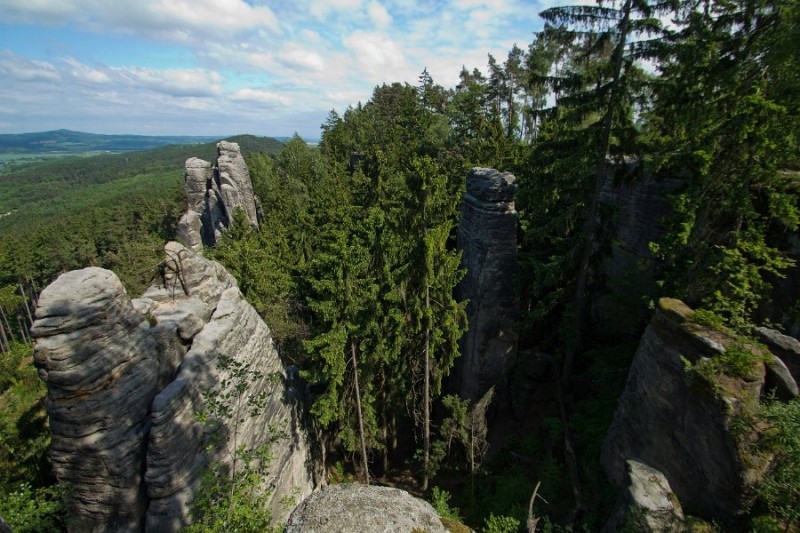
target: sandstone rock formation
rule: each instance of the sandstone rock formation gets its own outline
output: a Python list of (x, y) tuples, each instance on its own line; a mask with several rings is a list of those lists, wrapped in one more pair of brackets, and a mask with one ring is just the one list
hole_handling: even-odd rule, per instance
[(718, 356), (730, 348), (736, 340), (726, 334), (703, 326), (692, 320), (693, 311), (678, 300), (662, 299), (655, 315), (644, 334), (629, 372), (627, 383), (602, 449), (601, 463), (609, 479), (620, 487), (626, 482), (627, 459), (635, 458), (663, 473), (686, 511), (690, 514), (727, 523), (735, 521), (752, 496), (752, 490), (768, 466), (767, 459), (753, 454), (750, 446), (757, 436), (753, 427), (737, 428), (736, 419), (751, 416), (756, 412), (764, 381), (764, 364), (755, 363), (747, 377), (733, 377), (723, 374), (715, 375), (713, 384), (687, 368), (687, 364), (698, 365), (705, 359)]
[[(266, 486), (271, 489), (273, 518), (278, 522), (288, 515), (280, 500), (287, 496), (302, 497), (312, 492), (314, 485), (311, 451), (298, 402), (296, 377), (280, 363), (267, 326), (243, 298), (234, 279), (221, 266), (176, 243), (167, 244), (162, 280), (150, 287), (142, 297), (131, 302), (116, 276), (107, 270), (91, 268), (64, 274), (42, 292), (34, 328), (36, 364), (48, 386), (48, 407), (53, 435), (52, 457), (57, 478), (70, 487), (69, 530), (74, 531), (176, 531), (191, 520), (189, 505), (198, 491), (201, 473), (211, 460), (230, 464), (229, 445), (253, 448), (270, 443), (272, 456)], [(239, 381), (246, 380), (246, 389), (235, 403), (248, 409), (239, 416), (221, 417), (222, 427), (214, 432), (195, 415), (207, 411), (208, 393), (219, 398)], [(206, 452), (215, 435), (224, 435), (221, 445)], [(253, 415), (248, 408), (256, 403), (260, 406)]]
[(800, 342), (796, 338), (785, 335), (776, 330), (764, 327), (755, 328), (755, 333), (759, 340), (768, 346), (771, 352), (783, 362), (788, 369), (795, 381), (800, 380)]
[(435, 511), (429, 503), (414, 497), (402, 490), (388, 487), (370, 486), (354, 483), (348, 484), (330, 485), (313, 494), (299, 505), (290, 516), (285, 533), (409, 533), (413, 531), (424, 531), (428, 533), (443, 533), (447, 531)]
[(651, 175), (636, 176), (640, 169), (638, 160), (617, 169), (617, 175), (605, 180), (599, 201), (607, 208), (602, 210), (604, 216), (601, 225), (604, 233), (602, 239), (614, 244), (603, 252), (594, 273), (594, 287), (591, 300), (591, 312), (593, 321), (602, 332), (632, 337), (640, 334), (651, 314), (644, 296), (657, 293), (653, 266), (654, 260), (650, 247), (650, 242), (658, 242), (665, 230), (663, 221), (673, 214), (667, 195), (679, 185), (679, 180), (660, 180)]
[(55, 475), (68, 489), (72, 503), (68, 525), (71, 531), (91, 532), (114, 531), (141, 531), (144, 514), (148, 504), (142, 474), (150, 425), (150, 405), (157, 392), (160, 361), (147, 319), (133, 307), (119, 279), (110, 271), (92, 267), (64, 274), (41, 293), (32, 334), (36, 337), (35, 363), (48, 387), (47, 409), (52, 435), (50, 454)]
[(613, 533), (620, 530), (647, 533), (680, 533), (686, 531), (685, 520), (682, 509), (665, 476), (657, 470), (635, 459), (631, 459), (626, 462), (627, 469), (628, 485), (624, 491), (616, 512), (604, 527), (601, 533)]
[(218, 241), (223, 231), (230, 226), (236, 209), (241, 209), (251, 225), (258, 226), (259, 200), (255, 197), (249, 172), (237, 143), (222, 141), (217, 144), (217, 166), (198, 158), (191, 158), (186, 161), (184, 187), (187, 197), (187, 211), (179, 221), (177, 230), (178, 238), (192, 250), (197, 251)]
[(516, 291), (517, 259), (516, 244), (518, 216), (514, 204), (515, 178), (512, 174), (484, 168), (473, 168), (467, 176), (467, 184), (458, 232), (458, 247), (462, 252), (462, 266), (466, 268), (466, 274), (456, 291), (458, 300), (468, 299), (468, 330), (462, 339), (461, 348), (462, 355), (454, 373), (461, 397), (477, 401), (496, 383), (502, 391), (506, 374), (515, 361), (518, 335), (516, 330), (519, 317), (519, 305)]

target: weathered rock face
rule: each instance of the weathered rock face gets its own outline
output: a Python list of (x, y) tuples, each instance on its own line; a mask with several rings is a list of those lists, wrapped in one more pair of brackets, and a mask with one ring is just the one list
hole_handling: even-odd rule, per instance
[(662, 299), (655, 315), (643, 336), (630, 370), (625, 390), (620, 399), (602, 450), (601, 463), (610, 480), (621, 487), (626, 482), (627, 459), (636, 458), (663, 473), (686, 511), (694, 515), (723, 522), (734, 521), (752, 495), (752, 490), (767, 466), (765, 458), (752, 455), (749, 445), (757, 438), (752, 429), (734, 429), (736, 417), (751, 416), (756, 411), (764, 382), (764, 368), (760, 363), (753, 366), (752, 375), (742, 378), (719, 375), (711, 385), (685, 368), (684, 359), (695, 365), (705, 358), (720, 354), (731, 346), (733, 339), (722, 333), (704, 327), (692, 321), (693, 311), (677, 300)]
[[(641, 177), (621, 176), (616, 179), (606, 179), (601, 194), (601, 203), (605, 206), (603, 223), (604, 239), (614, 243), (603, 257), (594, 274), (596, 288), (592, 295), (592, 319), (599, 329), (605, 332), (624, 336), (639, 335), (651, 313), (643, 296), (657, 293), (653, 267), (654, 261), (649, 244), (660, 240), (664, 231), (663, 221), (673, 213), (667, 196), (679, 184), (678, 180), (659, 180), (649, 174)], [(638, 163), (631, 163), (627, 169), (620, 169), (620, 174), (636, 172)]]
[(353, 483), (328, 486), (303, 501), (291, 514), (286, 529), (286, 533), (408, 533), (414, 531), (425, 531), (429, 533), (445, 533), (446, 530), (434, 509), (429, 503), (413, 497), (405, 491), (387, 487), (361, 485)]
[(669, 483), (662, 473), (635, 459), (631, 459), (626, 462), (627, 467), (628, 485), (624, 492), (616, 513), (604, 527), (601, 533), (612, 533), (620, 530), (647, 533), (681, 533), (686, 531), (683, 512), (680, 504), (671, 489)]
[[(313, 462), (297, 393), (297, 378), (280, 363), (267, 326), (240, 294), (235, 281), (221, 266), (176, 243), (168, 243), (163, 279), (132, 303), (114, 273), (94, 268), (64, 274), (42, 293), (34, 329), (36, 365), (47, 384), (53, 441), (52, 455), (58, 480), (68, 483), (75, 503), (70, 512), (70, 531), (177, 531), (190, 521), (189, 505), (198, 490), (201, 473), (211, 460), (230, 464), (229, 446), (257, 447), (271, 443), (272, 460), (265, 486), (271, 487), (271, 506), (275, 521), (284, 520), (288, 512), (280, 502), (285, 496), (304, 497), (315, 488)], [(243, 380), (247, 386), (235, 405), (245, 406), (241, 416), (221, 417), (222, 427), (214, 431), (199, 422), (196, 414), (208, 411), (207, 394), (220, 398)], [(207, 445), (223, 436), (215, 451), (207, 454)], [(259, 406), (254, 415), (249, 408), (257, 402)]]
[(462, 397), (474, 400), (479, 398), (496, 383), (502, 391), (507, 370), (512, 367), (516, 357), (518, 335), (516, 330), (519, 316), (519, 305), (516, 291), (517, 259), (516, 244), (518, 216), (514, 206), (515, 177), (509, 173), (501, 173), (493, 169), (473, 168), (468, 175), (458, 234), (458, 247), (462, 252), (462, 265), (468, 271), (456, 291), (459, 300), (468, 299), (468, 329), (461, 343), (462, 356), (458, 361), (454, 375)]
[(197, 251), (218, 241), (223, 231), (230, 226), (235, 210), (241, 209), (251, 225), (258, 226), (258, 201), (255, 197), (249, 171), (237, 143), (222, 141), (217, 144), (217, 166), (198, 158), (191, 158), (186, 161), (184, 187), (187, 197), (187, 211), (179, 221), (177, 230), (178, 238), (192, 250)]
[(796, 338), (785, 335), (776, 330), (763, 327), (755, 328), (755, 333), (760, 340), (767, 345), (771, 352), (783, 362), (788, 369), (795, 381), (800, 380), (800, 342)]
[(242, 155), (238, 143), (222, 141), (217, 145), (218, 151), (217, 165), (220, 190), (227, 217), (232, 217), (235, 208), (241, 208), (251, 225), (258, 225), (256, 205), (253, 187), (248, 168)]
[(34, 356), (41, 377), (48, 385), (47, 407), (52, 435), (50, 454), (55, 474), (61, 483), (69, 487), (71, 505), (68, 526), (71, 531), (91, 532), (114, 531), (140, 531), (148, 501), (142, 476), (150, 420), (149, 415), (150, 405), (157, 392), (160, 361), (147, 319), (133, 307), (120, 281), (112, 272), (96, 267), (65, 273), (41, 293), (32, 334), (37, 338)]

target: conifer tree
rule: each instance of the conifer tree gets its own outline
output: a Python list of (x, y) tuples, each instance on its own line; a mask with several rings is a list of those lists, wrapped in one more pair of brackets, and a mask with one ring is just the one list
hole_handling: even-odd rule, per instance
[(453, 224), (449, 214), (452, 208), (449, 204), (454, 200), (447, 194), (447, 181), (433, 160), (423, 157), (412, 161), (410, 221), (410, 233), (419, 237), (415, 243), (410, 257), (409, 302), (412, 319), (412, 336), (410, 346), (421, 358), (423, 388), (421, 396), (422, 407), (423, 459), (423, 490), (427, 489), (429, 473), (431, 421), (431, 403), (441, 392), (442, 379), (448, 374), (459, 354), (458, 342), (466, 328), (465, 302), (456, 302), (453, 296), (453, 290), (465, 273), (459, 267), (461, 254), (448, 249), (447, 243)]
[(562, 316), (560, 328), (563, 351), (562, 382), (569, 379), (584, 330), (588, 288), (591, 282), (592, 258), (598, 250), (600, 238), (600, 196), (614, 164), (618, 165), (637, 153), (637, 132), (633, 122), (635, 101), (641, 86), (642, 74), (636, 63), (637, 56), (632, 45), (635, 38), (658, 29), (660, 24), (653, 16), (653, 9), (646, 0), (625, 0), (608, 4), (600, 2), (595, 6), (569, 6), (549, 8), (540, 15), (546, 20), (545, 30), (538, 36), (540, 54), (537, 59), (550, 58), (552, 62), (548, 74), (542, 77), (542, 65), (532, 72), (533, 82), (548, 88), (555, 99), (555, 106), (538, 111), (543, 121), (530, 165), (532, 175), (522, 177), (527, 186), (521, 187), (520, 204), (527, 241), (522, 259), (526, 268), (534, 317)]
[(670, 32), (666, 59), (661, 66), (661, 81), (657, 87), (653, 122), (662, 154), (660, 171), (667, 176), (682, 177), (683, 185), (673, 198), (674, 215), (665, 238), (653, 248), (664, 263), (664, 291), (718, 312), (733, 326), (746, 328), (753, 312), (770, 290), (769, 276), (779, 276), (790, 263), (774, 237), (796, 229), (800, 220), (796, 195), (789, 175), (782, 172), (797, 164), (798, 89), (788, 89), (787, 80), (797, 80), (797, 46), (786, 46), (793, 36), (798, 36), (798, 9), (796, 3), (783, 1), (737, 0), (730, 2), (680, 3), (678, 27)]

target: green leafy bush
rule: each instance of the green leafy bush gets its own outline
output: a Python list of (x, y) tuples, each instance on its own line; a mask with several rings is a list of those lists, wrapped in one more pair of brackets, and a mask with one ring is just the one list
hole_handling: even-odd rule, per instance
[[(763, 436), (759, 445), (763, 450), (773, 453), (775, 457), (772, 469), (757, 489), (758, 498), (765, 505), (769, 516), (757, 518), (754, 522), (763, 525), (765, 531), (791, 531), (791, 526), (800, 523), (800, 400), (796, 399), (789, 403), (771, 402), (765, 405), (762, 410), (762, 417), (769, 425)], [(779, 527), (767, 528), (768, 524), (779, 525)]]
[(454, 507), (450, 507), (449, 502), (451, 496), (449, 492), (443, 490), (438, 487), (434, 487), (432, 491), (431, 504), (440, 517), (458, 521), (460, 520), (459, 509)]
[(513, 517), (509, 516), (497, 516), (491, 513), (489, 517), (485, 522), (484, 533), (514, 533), (520, 530), (520, 521)]
[(16, 488), (6, 493), (0, 492), (0, 514), (15, 533), (42, 533), (63, 531), (62, 514), (63, 506), (60, 492), (57, 487), (49, 487), (37, 489), (33, 489), (29, 483), (20, 483)]

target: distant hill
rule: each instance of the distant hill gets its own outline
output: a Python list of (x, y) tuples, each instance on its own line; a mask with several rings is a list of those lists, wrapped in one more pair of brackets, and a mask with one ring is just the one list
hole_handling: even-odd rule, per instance
[[(0, 153), (17, 153), (40, 154), (59, 153), (64, 154), (102, 151), (113, 152), (126, 152), (147, 150), (170, 145), (193, 145), (217, 141), (221, 137), (201, 136), (151, 136), (129, 135), (105, 135), (79, 132), (62, 129), (53, 131), (16, 134), (0, 134)], [(248, 135), (242, 135), (231, 139), (237, 140), (241, 138), (240, 144), (258, 142), (263, 143), (264, 138), (279, 146), (279, 141), (273, 139)]]
[(62, 129), (54, 131), (16, 134), (0, 134), (0, 153), (16, 152), (31, 153), (77, 153), (93, 151), (102, 151), (121, 152), (147, 150), (167, 145), (188, 144), (196, 144), (213, 141), (219, 139), (214, 137), (180, 136), (105, 135), (79, 132)]
[[(12, 231), (21, 231), (19, 224), (30, 223), (34, 218), (78, 210), (101, 203), (113, 204), (132, 194), (149, 193), (156, 197), (181, 182), (185, 160), (190, 157), (198, 157), (213, 162), (216, 156), (216, 141), (200, 144), (163, 146), (155, 149), (114, 154), (105, 154), (88, 157), (72, 157), (37, 163), (0, 176), (0, 216), (4, 217), (0, 235)], [(239, 135), (225, 139), (239, 143), (244, 154), (259, 152), (275, 154), (283, 144), (275, 139), (250, 135)]]

